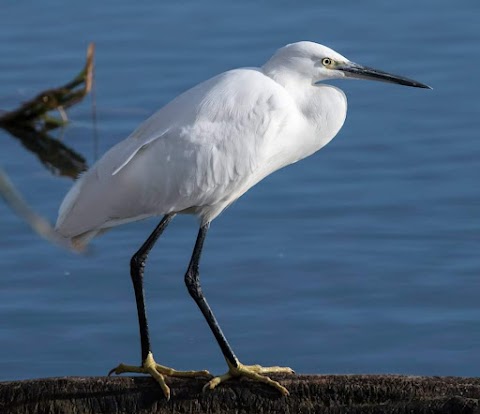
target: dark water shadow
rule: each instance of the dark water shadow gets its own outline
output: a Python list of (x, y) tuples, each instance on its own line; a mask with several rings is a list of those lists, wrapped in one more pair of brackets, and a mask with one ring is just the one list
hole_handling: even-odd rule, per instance
[[(55, 176), (62, 176), (75, 179), (88, 168), (85, 158), (59, 140), (50, 136), (46, 129), (38, 130), (34, 124), (26, 124), (0, 123), (0, 127), (11, 134), (11, 136), (19, 140), (24, 148), (33, 153), (45, 167)], [(15, 187), (4, 171), (0, 167), (0, 196), (17, 216), (21, 218), (38, 235), (52, 243), (72, 251), (70, 243), (56, 232), (53, 226), (47, 219), (36, 213), (35, 209), (28, 205), (22, 195)]]
[(87, 169), (87, 164), (85, 158), (58, 140), (49, 136), (47, 132), (43, 131), (39, 131), (28, 125), (6, 125), (2, 127), (14, 137), (19, 140), (26, 149), (35, 154), (42, 164), (53, 174), (57, 176), (64, 176), (76, 179), (80, 173)]

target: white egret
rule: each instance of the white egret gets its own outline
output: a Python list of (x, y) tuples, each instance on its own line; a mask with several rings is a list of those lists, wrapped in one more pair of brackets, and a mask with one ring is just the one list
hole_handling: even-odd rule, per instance
[(199, 277), (199, 262), (203, 244), (210, 224), (223, 210), (258, 182), (275, 171), (309, 156), (323, 147), (337, 134), (345, 121), (347, 106), (345, 94), (339, 88), (323, 83), (331, 79), (346, 78), (372, 79), (421, 88), (430, 88), (416, 81), (356, 64), (329, 48), (312, 42), (303, 41), (280, 48), (262, 67), (231, 70), (214, 77), (184, 92), (153, 115), (136, 129), (130, 136), (113, 147), (74, 184), (61, 205), (56, 230), (75, 247), (81, 249), (95, 236), (114, 226), (152, 216), (163, 215), (162, 219), (153, 232), (131, 259), (130, 269), (137, 305), (141, 343), (142, 364), (138, 367), (121, 364), (110, 372), (118, 374), (126, 372), (148, 373), (158, 381), (166, 397), (171, 395), (164, 376), (183, 376), (210, 375), (207, 371), (178, 371), (156, 364), (151, 351), (143, 288), (143, 275), (146, 258), (153, 245), (176, 214), (193, 214), (199, 217), (200, 227), (191, 259), (185, 275), (186, 287), (203, 314), (219, 345), (228, 365), (228, 373), (209, 380), (205, 387), (211, 389), (229, 378), (243, 376), (270, 384), (286, 395), (288, 390), (264, 374), (271, 372), (292, 372), (291, 368), (251, 366), (241, 364), (230, 347), (202, 292)]

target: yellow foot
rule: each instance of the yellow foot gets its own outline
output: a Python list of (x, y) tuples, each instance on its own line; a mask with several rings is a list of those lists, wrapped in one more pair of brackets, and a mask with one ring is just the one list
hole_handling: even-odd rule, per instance
[(254, 365), (250, 366), (244, 365), (238, 362), (238, 366), (234, 366), (227, 361), (229, 367), (229, 371), (223, 375), (215, 377), (204, 386), (203, 391), (214, 388), (221, 383), (231, 378), (240, 377), (246, 377), (256, 381), (259, 381), (267, 384), (279, 390), (284, 396), (289, 395), (288, 390), (279, 383), (262, 374), (275, 373), (284, 373), (293, 374), (294, 372), (291, 368), (274, 366), (275, 367), (263, 367), (259, 365)]
[(114, 373), (118, 375), (124, 373), (142, 373), (151, 375), (159, 384), (168, 401), (170, 398), (170, 390), (165, 381), (165, 376), (188, 377), (193, 377), (202, 376), (211, 377), (211, 374), (207, 370), (199, 371), (178, 371), (174, 369), (157, 364), (154, 359), (152, 353), (149, 353), (142, 366), (142, 367), (126, 365), (122, 363), (108, 373), (109, 376)]

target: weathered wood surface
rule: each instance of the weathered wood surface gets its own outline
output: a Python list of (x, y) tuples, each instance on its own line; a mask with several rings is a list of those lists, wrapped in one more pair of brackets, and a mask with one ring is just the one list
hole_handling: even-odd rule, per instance
[(480, 378), (429, 377), (376, 375), (272, 375), (290, 390), (290, 397), (283, 397), (265, 385), (245, 380), (228, 382), (213, 391), (202, 393), (202, 386), (206, 380), (194, 379), (169, 379), (172, 392), (171, 400), (167, 402), (154, 381), (147, 377), (68, 377), (4, 382), (0, 383), (0, 413), (11, 414), (56, 413), (84, 414), (93, 413), (220, 413), (224, 414), (257, 413), (317, 413), (321, 414), (360, 413), (406, 413), (417, 414), (450, 413), (455, 414), (480, 413)]

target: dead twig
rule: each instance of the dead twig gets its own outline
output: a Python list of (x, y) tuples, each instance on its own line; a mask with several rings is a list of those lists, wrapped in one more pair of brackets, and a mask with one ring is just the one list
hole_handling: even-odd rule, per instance
[(6, 112), (0, 115), (0, 127), (5, 127), (13, 125), (27, 125), (36, 127), (37, 130), (47, 130), (59, 127), (67, 122), (63, 119), (59, 119), (49, 116), (48, 113), (53, 110), (58, 110), (64, 119), (66, 114), (64, 110), (81, 101), (91, 90), (93, 81), (94, 55), (94, 45), (92, 42), (88, 47), (86, 64), (80, 73), (71, 81), (61, 87), (49, 89), (42, 92), (32, 99), (22, 104), (19, 108), (12, 111)]

